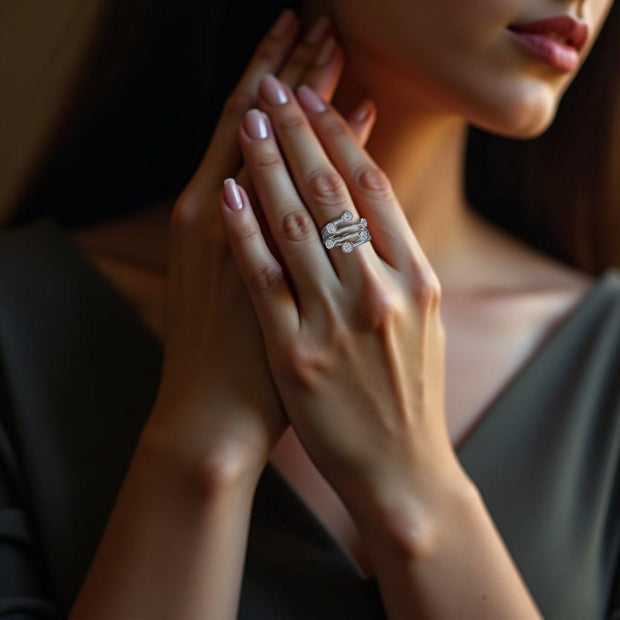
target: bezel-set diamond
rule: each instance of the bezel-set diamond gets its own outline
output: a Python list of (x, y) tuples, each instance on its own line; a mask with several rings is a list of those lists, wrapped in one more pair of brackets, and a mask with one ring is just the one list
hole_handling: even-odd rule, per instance
[(343, 252), (350, 253), (355, 247), (371, 240), (371, 235), (367, 228), (367, 221), (364, 217), (348, 225), (340, 225), (344, 222), (351, 222), (353, 218), (352, 211), (346, 210), (337, 218), (335, 218), (323, 226), (321, 233), (324, 245), (328, 249), (332, 249), (340, 245)]

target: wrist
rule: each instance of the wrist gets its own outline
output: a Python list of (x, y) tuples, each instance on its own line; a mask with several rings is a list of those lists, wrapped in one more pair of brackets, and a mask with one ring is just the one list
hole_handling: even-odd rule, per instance
[(464, 515), (476, 510), (482, 500), (479, 490), (460, 465), (423, 476), (423, 483), (412, 480), (385, 483), (377, 490), (351, 496), (345, 502), (364, 539), (391, 549), (400, 556), (416, 557), (426, 555), (435, 545), (434, 540), (440, 533), (444, 523), (451, 522), (454, 515)]
[(224, 445), (223, 440), (218, 446), (208, 447), (197, 447), (196, 437), (188, 437), (185, 441), (179, 432), (172, 432), (154, 420), (149, 420), (143, 428), (139, 438), (137, 449), (138, 454), (163, 476), (170, 477), (182, 483), (193, 493), (210, 496), (220, 493), (224, 493), (234, 488), (244, 488), (253, 493), (266, 463), (250, 457), (240, 446)]

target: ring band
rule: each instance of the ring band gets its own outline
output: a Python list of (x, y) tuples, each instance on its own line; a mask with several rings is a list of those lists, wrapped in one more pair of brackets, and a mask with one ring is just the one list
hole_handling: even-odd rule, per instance
[(333, 219), (324, 226), (321, 231), (322, 240), (326, 249), (330, 250), (340, 245), (343, 252), (349, 253), (357, 246), (370, 241), (372, 237), (367, 227), (367, 220), (361, 217), (357, 222), (347, 223), (352, 221), (353, 215), (351, 211), (345, 210), (340, 216)]

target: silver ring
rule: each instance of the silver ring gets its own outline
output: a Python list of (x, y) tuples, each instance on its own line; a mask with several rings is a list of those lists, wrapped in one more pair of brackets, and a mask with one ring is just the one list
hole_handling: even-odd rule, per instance
[(371, 236), (367, 226), (367, 220), (361, 217), (357, 222), (347, 223), (352, 221), (353, 215), (351, 211), (345, 210), (340, 216), (329, 221), (321, 230), (321, 234), (324, 246), (330, 250), (340, 245), (344, 253), (350, 253), (355, 247), (371, 240)]

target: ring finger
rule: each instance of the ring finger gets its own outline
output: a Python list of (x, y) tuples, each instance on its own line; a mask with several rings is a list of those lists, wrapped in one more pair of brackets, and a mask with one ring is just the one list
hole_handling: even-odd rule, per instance
[(239, 127), (239, 138), (246, 166), (264, 212), (272, 235), (283, 257), (303, 307), (311, 306), (324, 296), (326, 290), (334, 290), (339, 287), (338, 279), (323, 246), (313, 218), (308, 212), (290, 176), (277, 144), (272, 126), (266, 114), (257, 109), (251, 109)]
[(267, 111), (301, 197), (307, 206), (320, 230), (329, 222), (341, 216), (346, 210), (352, 214), (352, 220), (342, 222), (340, 226), (347, 226), (350, 231), (350, 242), (360, 245), (351, 252), (344, 252), (345, 245), (329, 249), (329, 255), (341, 280), (351, 282), (358, 281), (364, 267), (376, 266), (379, 260), (370, 243), (360, 243), (365, 237), (369, 239), (369, 231), (362, 228), (365, 222), (359, 215), (345, 182), (332, 163), (290, 88), (272, 75), (267, 75), (260, 81), (259, 94), (259, 103)]

